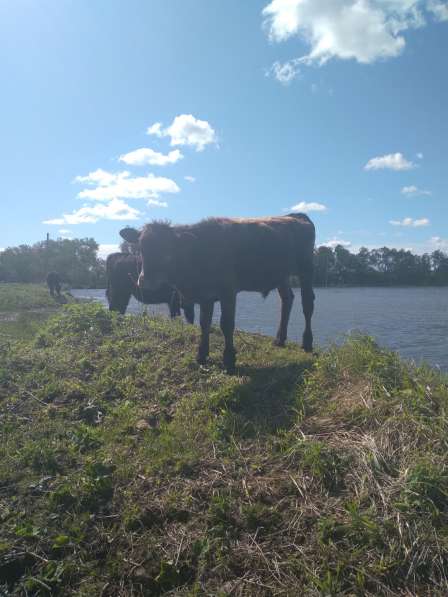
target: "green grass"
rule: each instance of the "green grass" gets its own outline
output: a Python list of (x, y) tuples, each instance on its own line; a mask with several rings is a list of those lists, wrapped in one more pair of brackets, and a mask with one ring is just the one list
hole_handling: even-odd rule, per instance
[(0, 283), (0, 345), (13, 339), (27, 339), (33, 337), (42, 323), (46, 321), (61, 305), (74, 300), (70, 294), (62, 293), (61, 297), (51, 297), (46, 285), (30, 284)]
[(351, 338), (342, 346), (311, 357), (292, 344), (283, 349), (273, 347), (271, 338), (237, 332), (238, 366), (235, 377), (224, 374), (221, 363), (222, 341), (220, 331), (212, 330), (210, 364), (201, 368), (194, 362), (198, 328), (150, 316), (120, 317), (95, 304), (66, 306), (30, 339), (12, 342), (0, 355), (0, 594), (11, 595), (291, 595), (447, 595), (448, 552), (447, 379), (429, 368), (411, 369), (394, 354), (379, 349), (368, 337)]
[(17, 312), (27, 310), (49, 308), (55, 306), (55, 300), (50, 295), (46, 285), (32, 284), (0, 283), (0, 312)]

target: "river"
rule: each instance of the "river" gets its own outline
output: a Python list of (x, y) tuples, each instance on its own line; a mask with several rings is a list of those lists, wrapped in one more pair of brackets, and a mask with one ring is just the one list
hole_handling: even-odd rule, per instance
[[(357, 331), (373, 336), (380, 345), (396, 351), (404, 358), (418, 363), (425, 361), (448, 372), (448, 288), (417, 288), (413, 287), (399, 288), (356, 288), (317, 288), (313, 328), (316, 346), (324, 347), (333, 342), (341, 342), (346, 334)], [(257, 293), (242, 292), (238, 295), (236, 324), (239, 329), (275, 336), (280, 314), (280, 302), (277, 292), (272, 292), (265, 300)], [(295, 290), (296, 297), (289, 326), (289, 340), (300, 341), (304, 323), (300, 302), (300, 290)], [(150, 313), (167, 315), (166, 305), (143, 306), (132, 298), (127, 313), (141, 313), (145, 307)], [(74, 297), (94, 299), (107, 305), (104, 290), (83, 290), (71, 290)], [(218, 323), (220, 310), (218, 303), (215, 308), (214, 321)]]

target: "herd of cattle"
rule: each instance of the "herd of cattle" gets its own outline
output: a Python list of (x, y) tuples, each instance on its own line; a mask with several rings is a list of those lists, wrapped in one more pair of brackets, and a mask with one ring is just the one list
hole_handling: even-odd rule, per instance
[(152, 222), (141, 229), (125, 228), (120, 231), (121, 237), (138, 248), (137, 255), (125, 253), (114, 253), (107, 258), (108, 287), (106, 293), (110, 309), (125, 314), (131, 295), (144, 304), (168, 303), (171, 317), (179, 315), (182, 308), (187, 322), (194, 322), (194, 305), (199, 303), (201, 335), (197, 359), (200, 364), (204, 364), (209, 354), (209, 337), (214, 305), (219, 300), (221, 307), (220, 325), (225, 341), (223, 360), (227, 372), (234, 372), (236, 352), (233, 341), (235, 322), (236, 295), (241, 291), (255, 291), (267, 296), (272, 289), (277, 289), (281, 299), (281, 317), (276, 339), (277, 346), (285, 345), (289, 318), (294, 298), (289, 279), (293, 275), (300, 277), (302, 305), (305, 321), (302, 346), (305, 351), (312, 351), (313, 341), (311, 325), (315, 297), (312, 286), (315, 227), (306, 214), (291, 214), (286, 216), (263, 218), (210, 218), (193, 225), (173, 226), (165, 222)]

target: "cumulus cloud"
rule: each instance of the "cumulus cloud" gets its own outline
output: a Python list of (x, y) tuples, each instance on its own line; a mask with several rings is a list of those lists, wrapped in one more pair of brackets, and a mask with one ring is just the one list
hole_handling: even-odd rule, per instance
[(147, 202), (147, 204), (150, 208), (151, 206), (158, 207), (166, 208), (168, 207), (168, 203), (163, 201), (160, 201), (156, 199), (149, 199)]
[(184, 177), (186, 181), (187, 181), (191, 183), (192, 183), (196, 182), (196, 178), (192, 176), (188, 176), (188, 175)]
[(409, 186), (405, 186), (401, 189), (401, 193), (407, 196), (431, 195), (431, 192), (427, 190), (420, 189), (416, 186), (415, 185), (411, 185)]
[(191, 114), (183, 114), (175, 117), (170, 126), (163, 128), (161, 123), (155, 123), (147, 129), (147, 134), (159, 137), (170, 137), (172, 146), (192, 146), (198, 151), (203, 151), (207, 145), (217, 143), (216, 133), (210, 124), (206, 121), (197, 119)]
[(85, 205), (79, 209), (74, 211), (70, 214), (65, 214), (61, 217), (43, 221), (44, 224), (55, 225), (61, 225), (66, 224), (73, 225), (89, 223), (95, 223), (100, 220), (136, 220), (140, 218), (141, 214), (138, 210), (130, 206), (120, 199), (113, 199), (106, 204), (100, 203), (92, 206)]
[(389, 223), (394, 226), (411, 227), (420, 227), (427, 226), (431, 223), (428, 218), (416, 219), (415, 220), (409, 217), (407, 217), (402, 220), (390, 220)]
[(126, 171), (117, 173), (110, 173), (102, 170), (98, 170), (85, 176), (78, 176), (75, 182), (83, 182), (95, 187), (85, 189), (78, 194), (79, 198), (100, 201), (107, 201), (118, 198), (125, 199), (157, 199), (163, 194), (167, 193), (169, 194), (178, 193), (180, 190), (178, 186), (173, 180), (163, 177), (159, 177), (149, 174), (145, 176), (135, 177), (131, 177), (130, 173)]
[(162, 123), (158, 122), (157, 122), (152, 125), (153, 126), (148, 127), (147, 132), (148, 135), (152, 135), (156, 136), (160, 138), (160, 137), (164, 136), (164, 134), (162, 130)]
[(297, 74), (299, 65), (322, 64), (333, 58), (346, 59), (353, 59), (360, 63), (372, 63), (377, 60), (396, 57), (404, 50), (406, 43), (402, 33), (410, 29), (424, 26), (429, 17), (445, 21), (448, 17), (448, 9), (446, 3), (439, 0), (272, 0), (262, 11), (264, 27), (271, 42), (282, 42), (296, 36), (302, 39), (309, 47), (309, 53), (292, 61), (294, 68), (290, 68), (291, 62), (285, 64), (286, 70), (282, 70), (281, 64), (272, 73), (280, 80), (283, 73), (287, 73), (291, 80)]
[(291, 207), (288, 211), (294, 212), (303, 212), (305, 213), (314, 211), (321, 212), (326, 211), (327, 207), (323, 204), (315, 202), (307, 202), (303, 201)]
[(183, 158), (183, 154), (177, 149), (170, 152), (166, 155), (155, 151), (149, 148), (141, 148), (120, 156), (118, 160), (127, 164), (127, 165), (136, 166), (152, 165), (159, 166), (164, 166), (170, 164), (174, 164)]
[(98, 169), (85, 176), (77, 176), (74, 181), (78, 183), (85, 183), (100, 186), (108, 186), (119, 183), (121, 180), (130, 176), (129, 172), (125, 171), (117, 173), (112, 173), (105, 171), (101, 169)]
[(334, 248), (339, 245), (345, 247), (343, 248), (348, 248), (352, 246), (352, 242), (344, 240), (335, 238), (329, 240), (321, 246), (324, 246), (335, 249)]
[(397, 153), (380, 156), (370, 159), (364, 167), (365, 170), (370, 170), (389, 169), (399, 171), (409, 170), (415, 167), (415, 164), (405, 158), (402, 153), (398, 152)]
[(448, 4), (439, 0), (430, 0), (428, 4), (428, 9), (433, 15), (437, 21), (448, 21)]

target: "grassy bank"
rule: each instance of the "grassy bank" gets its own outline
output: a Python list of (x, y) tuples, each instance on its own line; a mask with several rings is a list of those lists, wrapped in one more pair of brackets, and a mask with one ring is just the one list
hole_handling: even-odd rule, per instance
[(74, 301), (70, 294), (62, 292), (61, 297), (51, 297), (46, 285), (30, 284), (0, 283), (0, 343), (19, 338), (31, 338), (36, 333), (40, 326), (44, 322), (59, 309), (61, 305)]
[(69, 306), (48, 322), (33, 339), (13, 343), (0, 354), (0, 588), (7, 595), (241, 595), (446, 595), (448, 554), (447, 380), (432, 370), (408, 368), (394, 354), (380, 350), (369, 338), (354, 339), (315, 358), (304, 354), (294, 344), (284, 349), (274, 348), (269, 338), (237, 332), (239, 374), (227, 377), (221, 369), (222, 339), (214, 330), (210, 365), (200, 369), (193, 358), (198, 329), (176, 322), (143, 316), (119, 318), (95, 304)]

